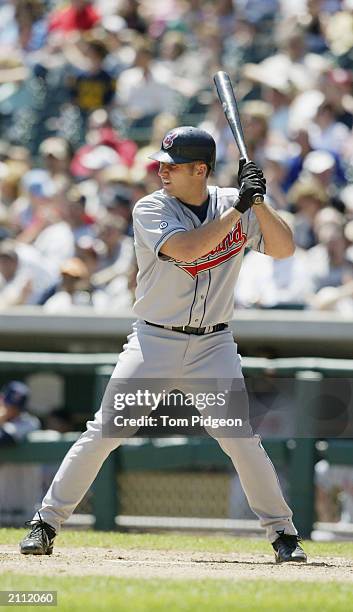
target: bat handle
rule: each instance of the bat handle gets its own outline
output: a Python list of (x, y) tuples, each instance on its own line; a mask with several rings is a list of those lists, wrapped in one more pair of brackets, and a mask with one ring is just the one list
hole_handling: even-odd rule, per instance
[[(253, 205), (258, 205), (263, 203), (264, 201), (264, 196), (261, 194), (255, 194), (253, 197), (252, 201)], [(242, 156), (243, 157), (245, 158), (245, 163), (248, 163), (250, 160), (246, 149), (244, 146), (244, 150)]]
[[(264, 202), (264, 198), (262, 194), (255, 194), (252, 201), (253, 203), (253, 205), (258, 205), (263, 203)], [(245, 163), (248, 163), (250, 160), (245, 146), (244, 149), (242, 153), (242, 157), (245, 158)]]

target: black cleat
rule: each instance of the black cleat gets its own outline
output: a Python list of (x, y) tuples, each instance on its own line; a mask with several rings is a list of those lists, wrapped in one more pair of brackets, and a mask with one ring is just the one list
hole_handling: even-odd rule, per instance
[(31, 531), (29, 533), (20, 543), (20, 553), (27, 555), (51, 555), (53, 551), (53, 544), (56, 533), (55, 529), (47, 523), (43, 521), (40, 516), (40, 519), (26, 522), (25, 524), (32, 527)]
[(280, 535), (272, 545), (275, 551), (275, 557), (276, 563), (290, 562), (303, 563), (307, 563), (307, 556), (302, 548), (299, 543), (301, 539), (296, 535), (292, 535), (286, 534), (282, 531), (283, 532), (276, 532)]

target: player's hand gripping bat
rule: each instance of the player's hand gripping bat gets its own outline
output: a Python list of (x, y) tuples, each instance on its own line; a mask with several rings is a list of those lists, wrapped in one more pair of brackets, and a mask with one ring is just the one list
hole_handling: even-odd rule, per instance
[[(215, 74), (214, 79), (218, 96), (222, 105), (223, 110), (232, 132), (241, 156), (248, 162), (249, 160), (239, 112), (236, 99), (229, 75), (226, 72), (220, 71)], [(262, 204), (264, 200), (263, 194), (255, 194), (253, 197), (253, 204)]]

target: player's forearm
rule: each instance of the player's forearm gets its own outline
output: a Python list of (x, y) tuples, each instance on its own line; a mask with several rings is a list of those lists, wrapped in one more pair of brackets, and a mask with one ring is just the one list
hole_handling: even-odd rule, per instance
[(292, 256), (295, 250), (295, 245), (292, 232), (288, 226), (272, 207), (265, 203), (253, 207), (256, 216), (264, 239), (265, 251), (266, 254), (278, 259), (286, 258)]
[(231, 208), (222, 213), (220, 217), (196, 229), (184, 232), (180, 232), (171, 237), (161, 248), (161, 253), (180, 261), (189, 262), (195, 261), (217, 247), (224, 238), (231, 230), (240, 218), (242, 213), (233, 208)]

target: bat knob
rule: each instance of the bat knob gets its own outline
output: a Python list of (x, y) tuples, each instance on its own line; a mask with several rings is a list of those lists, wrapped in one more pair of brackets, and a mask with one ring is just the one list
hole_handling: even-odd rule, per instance
[(264, 199), (263, 195), (259, 194), (255, 194), (252, 201), (253, 205), (258, 205), (264, 203)]

